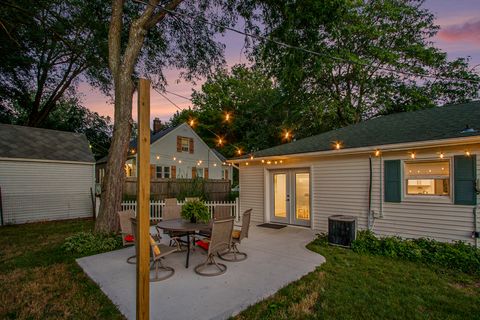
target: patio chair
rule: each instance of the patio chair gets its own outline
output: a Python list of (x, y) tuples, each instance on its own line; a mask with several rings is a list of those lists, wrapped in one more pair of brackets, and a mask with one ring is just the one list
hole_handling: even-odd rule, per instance
[(233, 230), (232, 235), (232, 240), (231, 245), (228, 251), (223, 254), (219, 253), (219, 258), (226, 261), (235, 262), (242, 261), (247, 258), (247, 254), (239, 251), (237, 245), (241, 243), (244, 238), (248, 238), (248, 234), (249, 230), (251, 213), (252, 209), (247, 209), (242, 215), (242, 225), (240, 230)]
[(209, 229), (201, 230), (199, 231), (197, 235), (200, 236), (208, 238), (211, 236), (211, 230), (213, 223), (214, 219), (223, 219), (227, 218), (232, 217), (231, 211), (231, 207), (229, 206), (215, 206), (213, 212), (213, 219), (210, 220), (209, 225)]
[[(153, 282), (161, 281), (169, 278), (173, 276), (175, 272), (174, 268), (164, 265), (162, 260), (167, 256), (175, 252), (180, 251), (180, 247), (178, 243), (175, 247), (165, 245), (155, 241), (151, 234), (149, 237), (151, 251), (150, 253), (151, 269), (154, 268), (155, 272), (153, 278), (150, 278), (150, 281)], [(131, 222), (134, 233), (134, 236), (136, 236), (136, 227), (137, 223), (135, 218), (131, 218)], [(164, 274), (166, 275), (160, 276), (160, 272), (166, 273)]]
[[(194, 268), (194, 271), (198, 274), (204, 276), (215, 276), (220, 275), (226, 272), (227, 266), (221, 263), (219, 263), (215, 260), (215, 256), (229, 249), (231, 245), (231, 239), (234, 222), (234, 218), (230, 216), (230, 218), (214, 220), (212, 228), (212, 232), (210, 240), (200, 240), (196, 243), (207, 251), (207, 257), (205, 261)], [(207, 271), (205, 270), (213, 265), (217, 270), (212, 272)]]
[[(132, 229), (131, 218), (135, 218), (135, 210), (124, 210), (126, 211), (121, 211), (117, 213), (119, 218), (120, 226), (120, 231), (122, 239), (123, 246), (130, 246), (135, 244), (135, 240), (134, 233)], [(136, 256), (135, 255), (127, 258), (127, 263), (134, 264)]]
[[(163, 221), (175, 219), (180, 219), (181, 217), (181, 212), (182, 208), (178, 203), (176, 198), (168, 198), (166, 199), (165, 200), (165, 205), (162, 212), (162, 219)], [(169, 231), (171, 232), (165, 232), (170, 236), (171, 240), (170, 245), (172, 245), (172, 240), (179, 241), (181, 237), (183, 237), (187, 235), (184, 233), (179, 232), (175, 232)], [(160, 229), (156, 228), (157, 232), (160, 236)]]

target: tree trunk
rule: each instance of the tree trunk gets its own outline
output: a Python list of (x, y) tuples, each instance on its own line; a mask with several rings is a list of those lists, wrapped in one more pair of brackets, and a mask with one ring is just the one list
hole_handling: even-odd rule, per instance
[(128, 150), (132, 125), (132, 102), (134, 85), (130, 77), (124, 75), (115, 80), (115, 110), (114, 114), (115, 120), (113, 134), (107, 162), (105, 179), (102, 187), (102, 191), (100, 209), (95, 226), (95, 232), (104, 233), (114, 232), (118, 231), (119, 225), (119, 221), (117, 213), (121, 209), (121, 205), (125, 175), (124, 166), (127, 160)]

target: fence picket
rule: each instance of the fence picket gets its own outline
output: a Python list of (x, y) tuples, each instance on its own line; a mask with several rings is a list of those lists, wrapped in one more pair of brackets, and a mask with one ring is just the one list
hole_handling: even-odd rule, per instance
[[(204, 203), (207, 207), (212, 217), (215, 206), (230, 207), (231, 212), (232, 216), (234, 216), (236, 221), (240, 221), (239, 204), (238, 198), (234, 201), (210, 201)], [(162, 220), (162, 213), (165, 202), (161, 200), (150, 200), (150, 220)], [(137, 205), (135, 200), (128, 200), (122, 202), (121, 206), (122, 210), (134, 210), (136, 214)], [(179, 201), (178, 204), (183, 205), (186, 201)]]

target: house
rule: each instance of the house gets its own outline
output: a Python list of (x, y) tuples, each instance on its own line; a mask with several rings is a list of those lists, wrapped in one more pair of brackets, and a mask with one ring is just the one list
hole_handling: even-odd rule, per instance
[[(217, 150), (211, 149), (195, 132), (188, 124), (184, 123), (175, 127), (171, 127), (161, 130), (160, 120), (157, 117), (154, 121), (154, 130), (151, 137), (150, 158), (150, 171), (152, 179), (172, 179), (181, 178), (186, 179), (197, 178), (227, 180), (232, 180), (232, 168), (231, 164), (226, 163), (226, 158), (220, 154)], [(137, 141), (133, 140), (130, 145), (128, 159), (125, 165), (126, 177), (136, 177), (136, 165), (137, 161), (136, 156)], [(107, 160), (107, 156), (97, 162), (97, 182), (101, 183), (105, 173), (105, 167)]]
[(480, 161), (480, 101), (385, 116), (256, 152), (252, 155), (229, 161), (239, 165), (240, 197), (241, 210), (253, 207), (252, 220), (258, 222), (273, 222), (305, 226), (325, 233), (328, 229), (328, 217), (334, 215), (349, 215), (357, 217), (357, 229), (370, 229), (380, 235), (396, 235), (408, 238), (428, 237), (443, 241), (459, 240), (473, 242), (472, 236), (478, 227), (477, 210), (479, 184), (477, 180)]
[(94, 170), (95, 162), (86, 137), (82, 134), (37, 128), (12, 125), (0, 124), (0, 211), (2, 215), (2, 224), (24, 223), (38, 221), (91, 217), (93, 208), (91, 191), (94, 186)]

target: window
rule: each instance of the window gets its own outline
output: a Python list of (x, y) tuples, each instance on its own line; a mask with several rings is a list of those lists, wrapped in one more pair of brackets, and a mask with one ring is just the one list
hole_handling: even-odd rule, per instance
[(181, 150), (185, 152), (189, 152), (190, 140), (190, 139), (185, 137), (181, 137)]
[(406, 182), (406, 194), (410, 196), (450, 196), (450, 160), (442, 160), (440, 161), (411, 161), (405, 162), (405, 167), (404, 174)]
[(156, 176), (158, 179), (163, 178), (170, 178), (170, 167), (166, 166), (156, 166)]
[(204, 169), (202, 168), (197, 168), (196, 171), (196, 176), (199, 178), (204, 178)]

